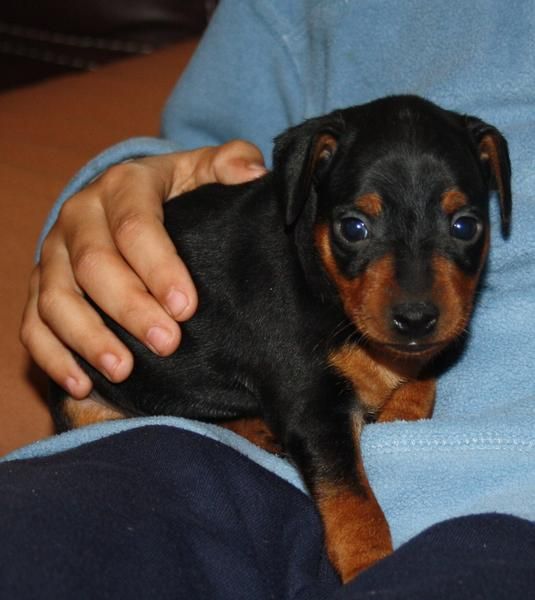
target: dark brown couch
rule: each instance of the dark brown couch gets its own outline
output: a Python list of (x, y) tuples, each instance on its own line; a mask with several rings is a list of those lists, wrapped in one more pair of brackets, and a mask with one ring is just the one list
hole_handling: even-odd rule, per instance
[(87, 160), (111, 144), (134, 135), (155, 135), (158, 131), (161, 108), (175, 81), (189, 59), (196, 43), (190, 40), (176, 44), (153, 54), (112, 64), (94, 72), (52, 79), (43, 83), (0, 94), (0, 221), (1, 225), (0, 278), (0, 324), (2, 335), (0, 350), (0, 455), (51, 433), (51, 424), (43, 398), (45, 383), (43, 376), (33, 367), (18, 339), (19, 323), (27, 292), (27, 281), (32, 268), (35, 243), (48, 210), (67, 181)]

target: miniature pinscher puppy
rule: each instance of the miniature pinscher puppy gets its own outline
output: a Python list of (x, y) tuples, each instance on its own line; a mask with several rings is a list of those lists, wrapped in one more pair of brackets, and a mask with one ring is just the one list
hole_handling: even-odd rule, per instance
[(124, 383), (112, 384), (82, 361), (94, 381), (96, 393), (86, 401), (74, 401), (57, 389), (52, 393), (58, 427), (76, 427), (104, 419), (142, 415), (171, 415), (223, 424), (247, 434), (247, 424), (262, 420), (300, 471), (321, 514), (329, 557), (345, 582), (391, 551), (390, 529), (367, 481), (359, 449), (360, 431), (367, 420), (420, 419), (432, 415), (435, 393), (434, 369), (442, 352), (460, 339), (467, 328), (489, 246), (489, 194), (498, 190), (503, 230), (508, 230), (511, 213), (510, 168), (507, 143), (497, 129), (477, 118), (450, 112), (414, 95), (384, 98), (306, 121), (280, 135), (275, 141), (273, 170), (260, 180), (236, 186), (207, 185), (165, 204), (165, 226), (192, 274), (201, 299), (197, 314), (183, 326), (182, 346), (169, 358), (158, 357), (104, 315), (108, 324), (135, 354), (134, 372)]

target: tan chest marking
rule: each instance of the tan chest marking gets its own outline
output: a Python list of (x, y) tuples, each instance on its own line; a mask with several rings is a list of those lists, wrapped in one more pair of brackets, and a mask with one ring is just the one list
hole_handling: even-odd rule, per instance
[(329, 363), (344, 377), (351, 382), (361, 401), (367, 409), (375, 412), (380, 410), (398, 388), (407, 381), (407, 377), (402, 375), (387, 364), (382, 364), (369, 355), (366, 350), (358, 346), (346, 345), (331, 353), (329, 357)]

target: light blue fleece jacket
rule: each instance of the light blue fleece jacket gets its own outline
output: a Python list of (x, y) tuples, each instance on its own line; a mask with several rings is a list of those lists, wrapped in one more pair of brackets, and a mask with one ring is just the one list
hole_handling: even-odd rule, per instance
[[(474, 114), (497, 126), (509, 140), (513, 170), (513, 228), (508, 241), (501, 238), (496, 198), (492, 199), (493, 238), (489, 266), (474, 317), (471, 336), (461, 359), (440, 379), (435, 417), (429, 421), (370, 425), (363, 433), (363, 453), (370, 480), (389, 521), (396, 546), (432, 523), (454, 516), (495, 510), (535, 519), (535, 166), (535, 3), (531, 0), (448, 0), (223, 0), (190, 66), (170, 98), (163, 116), (162, 139), (136, 138), (107, 150), (84, 168), (68, 186), (49, 217), (52, 223), (62, 202), (109, 165), (128, 158), (221, 143), (238, 136), (259, 144), (269, 161), (272, 137), (285, 128), (311, 116), (392, 93), (418, 93), (452, 110)], [(214, 427), (171, 419), (157, 420), (220, 438), (298, 485), (299, 477), (287, 464)], [(20, 451), (10, 458), (51, 453), (146, 421), (110, 423), (69, 433)]]

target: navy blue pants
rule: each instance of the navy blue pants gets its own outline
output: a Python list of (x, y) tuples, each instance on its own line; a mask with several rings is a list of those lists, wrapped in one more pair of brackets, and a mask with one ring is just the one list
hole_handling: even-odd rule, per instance
[(119, 434), (53, 456), (0, 464), (0, 598), (15, 599), (125, 598), (262, 600), (377, 599), (526, 599), (535, 596), (535, 524), (505, 515), (481, 515), (456, 519), (433, 526), (397, 550), (393, 555), (342, 588), (323, 551), (320, 521), (310, 500), (294, 488), (228, 447), (188, 432), (161, 426), (148, 426)]

